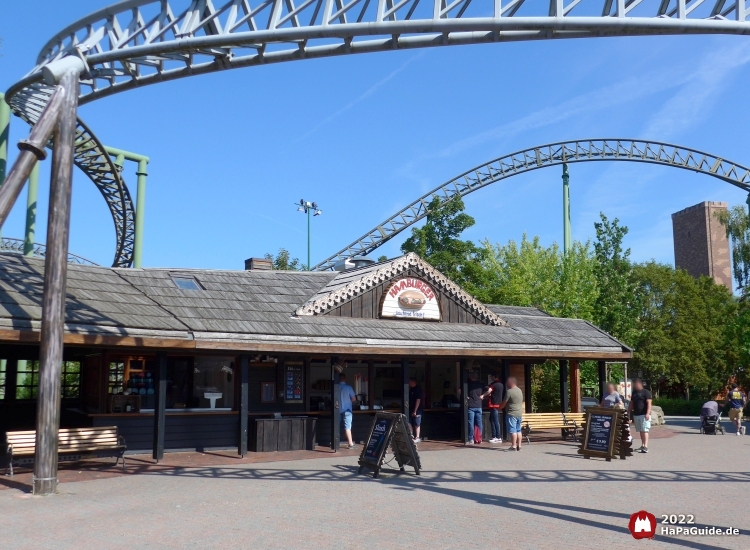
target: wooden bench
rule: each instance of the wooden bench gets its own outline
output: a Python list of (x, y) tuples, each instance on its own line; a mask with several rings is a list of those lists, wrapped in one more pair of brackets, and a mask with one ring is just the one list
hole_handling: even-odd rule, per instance
[(577, 434), (581, 427), (581, 423), (576, 417), (568, 418), (562, 413), (525, 413), (522, 418), (522, 434), (530, 444), (529, 434), (535, 430), (556, 429), (560, 429), (564, 440), (572, 436), (573, 440), (577, 442)]
[[(122, 458), (122, 467), (125, 468), (125, 462), (124, 455), (126, 448), (124, 437), (118, 435), (118, 429), (115, 425), (111, 427), (95, 427), (64, 429), (59, 430), (58, 454), (61, 460), (77, 460), (86, 456), (108, 456), (117, 458), (115, 467)], [(10, 469), (10, 476), (13, 476), (13, 463), (26, 463), (34, 461), (36, 433), (33, 429), (28, 431), (7, 432), (7, 447), (5, 459), (6, 475)]]

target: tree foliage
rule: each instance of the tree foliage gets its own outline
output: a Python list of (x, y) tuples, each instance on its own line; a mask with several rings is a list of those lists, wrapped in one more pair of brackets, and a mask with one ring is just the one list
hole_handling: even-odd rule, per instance
[(750, 217), (746, 209), (742, 206), (735, 206), (726, 211), (715, 212), (715, 215), (725, 228), (727, 236), (731, 241), (732, 247), (733, 273), (738, 289), (745, 294), (750, 283)]
[(272, 262), (273, 268), (275, 270), (280, 270), (299, 271), (306, 270), (306, 267), (302, 264), (298, 258), (292, 258), (290, 252), (284, 248), (280, 248), (278, 253), (275, 257), (272, 253), (266, 253), (264, 257)]
[(429, 203), (426, 223), (421, 227), (413, 227), (411, 236), (402, 244), (401, 249), (403, 253), (414, 252), (471, 293), (477, 293), (481, 284), (482, 274), (481, 262), (485, 250), (471, 241), (458, 238), (464, 231), (475, 224), (474, 218), (464, 212), (465, 207), (461, 197), (457, 195), (446, 201), (436, 197)]
[[(594, 226), (596, 237), (593, 243), (574, 242), (571, 250), (566, 256), (556, 244), (543, 247), (538, 237), (523, 236), (520, 243), (492, 244), (487, 239), (478, 245), (461, 239), (462, 231), (474, 225), (474, 219), (466, 213), (460, 198), (444, 202), (433, 200), (426, 225), (414, 230), (402, 247), (403, 252), (415, 251), (484, 303), (537, 307), (552, 315), (578, 318), (590, 321), (635, 350), (628, 372), (647, 378), (655, 391), (674, 397), (712, 397), (734, 379), (750, 385), (750, 300), (736, 300), (729, 290), (707, 277), (695, 279), (683, 271), (653, 262), (633, 264), (624, 242), (629, 230), (618, 219), (610, 220), (603, 214)], [(559, 410), (559, 370), (556, 362), (547, 362), (534, 368), (532, 382), (535, 402), (539, 410)], [(594, 388), (599, 380), (595, 362), (582, 362), (581, 367), (582, 386)], [(747, 232), (747, 215), (743, 218), (733, 208), (732, 231)], [(620, 380), (623, 368), (612, 365), (612, 380)]]

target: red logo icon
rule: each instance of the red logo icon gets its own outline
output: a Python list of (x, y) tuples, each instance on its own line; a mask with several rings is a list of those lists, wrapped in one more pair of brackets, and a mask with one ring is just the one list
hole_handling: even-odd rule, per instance
[(650, 539), (654, 538), (657, 524), (655, 516), (647, 511), (642, 510), (631, 515), (628, 528), (632, 535), (636, 539)]

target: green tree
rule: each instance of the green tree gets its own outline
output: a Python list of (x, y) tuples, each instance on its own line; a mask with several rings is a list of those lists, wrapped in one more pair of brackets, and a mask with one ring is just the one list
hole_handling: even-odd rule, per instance
[(555, 316), (564, 316), (592, 320), (594, 303), (598, 295), (597, 283), (594, 274), (594, 260), (590, 244), (576, 242), (566, 257), (556, 243), (546, 248), (541, 246), (537, 236), (530, 240), (524, 233), (520, 246), (512, 240), (506, 245), (491, 245), (486, 239), (483, 244), (487, 252), (483, 258), (485, 275), (483, 287), (478, 298), (489, 303), (537, 307)]
[(747, 291), (748, 284), (750, 284), (750, 217), (746, 209), (742, 206), (735, 206), (728, 210), (714, 213), (718, 220), (724, 225), (727, 236), (731, 241), (732, 245), (733, 274), (739, 290), (745, 295)]
[(469, 292), (474, 294), (481, 288), (483, 277), (481, 260), (485, 250), (471, 241), (459, 239), (463, 231), (475, 224), (474, 218), (464, 212), (465, 206), (460, 196), (456, 196), (444, 201), (435, 197), (428, 206), (427, 222), (421, 227), (413, 228), (411, 235), (402, 245), (401, 249), (403, 253), (414, 252), (458, 284), (463, 286)]
[(275, 270), (282, 270), (299, 271), (306, 270), (305, 266), (303, 266), (298, 258), (291, 258), (290, 252), (284, 248), (280, 248), (278, 253), (275, 257), (269, 253), (265, 254), (265, 259), (272, 261), (274, 271)]
[(617, 217), (611, 223), (604, 214), (600, 213), (601, 222), (595, 223), (596, 239), (594, 243), (594, 251), (596, 259), (594, 273), (600, 291), (594, 306), (594, 322), (601, 328), (627, 344), (635, 341), (634, 311), (639, 307), (635, 303), (635, 283), (632, 277), (632, 266), (630, 260), (630, 249), (623, 249), (623, 241), (628, 232), (628, 227), (619, 225)]
[(694, 278), (682, 270), (674, 270), (671, 266), (649, 263), (634, 266), (633, 278), (637, 283), (637, 302), (642, 306), (637, 316), (638, 334), (632, 366), (635, 372), (642, 372), (655, 388), (659, 382), (681, 393), (688, 399), (691, 393), (711, 397), (724, 388), (737, 367), (738, 352), (733, 333), (733, 321), (736, 317), (737, 304), (730, 292), (722, 285), (718, 285), (709, 277)]

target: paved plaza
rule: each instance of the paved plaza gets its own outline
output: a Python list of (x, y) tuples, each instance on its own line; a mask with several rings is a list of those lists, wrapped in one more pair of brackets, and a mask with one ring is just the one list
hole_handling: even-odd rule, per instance
[[(126, 474), (85, 464), (62, 470), (59, 496), (35, 498), (28, 493), (28, 473), (0, 479), (0, 509), (4, 548), (381, 548), (512, 548), (516, 549), (575, 548), (750, 548), (750, 519), (744, 511), (748, 496), (750, 437), (698, 435), (694, 421), (673, 419), (667, 427), (655, 428), (650, 453), (620, 461), (586, 460), (576, 455), (577, 446), (560, 442), (536, 442), (519, 452), (509, 452), (487, 445), (465, 447), (422, 444), (422, 476), (384, 471), (378, 480), (357, 473), (357, 456), (350, 452), (295, 455), (274, 454), (275, 461), (258, 462), (229, 458), (231, 454), (194, 454), (181, 467), (179, 455), (170, 455), (157, 467), (144, 457), (129, 457)], [(698, 525), (740, 528), (740, 536), (706, 537), (668, 537), (657, 534), (656, 540), (634, 540), (626, 529), (631, 514), (643, 509), (655, 514), (693, 514)]]

